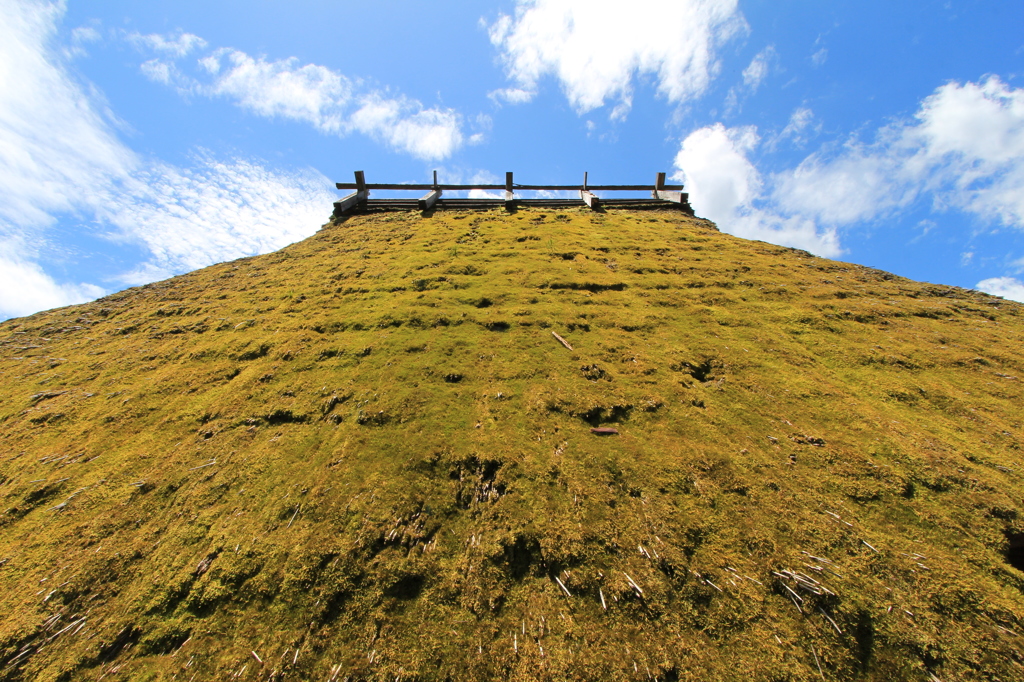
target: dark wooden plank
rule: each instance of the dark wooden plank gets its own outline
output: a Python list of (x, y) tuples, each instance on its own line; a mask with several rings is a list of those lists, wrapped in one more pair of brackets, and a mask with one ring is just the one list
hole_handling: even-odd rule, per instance
[(367, 190), (364, 171), (355, 171), (355, 183), (357, 191), (361, 192), (365, 192)]
[[(435, 188), (433, 184), (411, 183), (368, 183), (364, 186), (369, 190), (407, 190), (414, 191), (431, 190)], [(472, 184), (468, 185), (442, 184), (437, 186), (443, 190), (470, 190), (474, 189), (497, 190), (501, 190), (505, 189), (505, 184)], [(355, 183), (340, 183), (336, 183), (336, 188), (340, 190), (344, 190), (359, 189)], [(573, 186), (573, 189), (578, 189), (578, 186)], [(647, 189), (651, 189), (648, 185)]]
[[(592, 191), (651, 191), (655, 186), (651, 184), (588, 184), (586, 187)], [(581, 188), (579, 184), (516, 184), (515, 189), (551, 189), (572, 190)], [(682, 189), (684, 185), (678, 184), (666, 184), (665, 189)]]
[(662, 190), (666, 189), (665, 184), (666, 177), (666, 173), (662, 172), (657, 173), (654, 191)]

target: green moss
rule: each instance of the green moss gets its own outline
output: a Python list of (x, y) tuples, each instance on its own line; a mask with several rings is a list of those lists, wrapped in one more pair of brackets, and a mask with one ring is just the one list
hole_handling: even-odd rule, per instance
[[(722, 234), (709, 223), (673, 212), (381, 213), (328, 224), (316, 236), (271, 255), (234, 261), (76, 306), (0, 323), (0, 678), (81, 679), (116, 673), (139, 679), (305, 679), (813, 679), (820, 668), (828, 679), (1015, 679), (1023, 662), (1024, 574), (1014, 565), (1024, 546), (1021, 434), (1024, 308), (977, 292), (912, 282), (881, 272)], [(616, 428), (618, 435), (594, 435), (597, 425)]]

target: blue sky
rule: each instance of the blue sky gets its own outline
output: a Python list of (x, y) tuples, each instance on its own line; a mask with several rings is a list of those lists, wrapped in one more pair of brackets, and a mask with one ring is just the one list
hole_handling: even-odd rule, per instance
[(662, 170), (685, 183), (697, 214), (715, 220), (723, 231), (884, 269), (914, 279), (980, 289), (1024, 302), (1024, 4), (1017, 1), (820, 2), (709, 0), (509, 0), (494, 2), (383, 0), (364, 2), (220, 0), (160, 2), (0, 0), (0, 284), (0, 319), (76, 302), (225, 260), (273, 250), (314, 233), (330, 214), (335, 182), (361, 168), (371, 182), (424, 182), (436, 168), (443, 182), (495, 181), (511, 169), (519, 182), (564, 184), (580, 181), (585, 170), (595, 183), (648, 183)]

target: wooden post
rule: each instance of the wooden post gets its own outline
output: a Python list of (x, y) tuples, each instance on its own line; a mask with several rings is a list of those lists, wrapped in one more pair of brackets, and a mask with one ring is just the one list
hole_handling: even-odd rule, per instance
[(433, 189), (421, 198), (418, 201), (418, 207), (421, 211), (425, 211), (433, 207), (441, 196), (442, 192), (438, 184), (437, 177), (437, 171), (433, 170)]
[(683, 203), (684, 200), (683, 193), (679, 191), (665, 190), (666, 172), (657, 172), (655, 187), (652, 193), (652, 197), (658, 199), (674, 203)]
[(508, 209), (512, 208), (514, 203), (513, 182), (513, 172), (506, 172), (505, 193), (505, 208)]
[(355, 177), (356, 191), (344, 197), (338, 201), (334, 202), (334, 215), (340, 216), (350, 212), (358, 206), (364, 206), (369, 195), (369, 191), (366, 187), (365, 176), (364, 171), (355, 171)]

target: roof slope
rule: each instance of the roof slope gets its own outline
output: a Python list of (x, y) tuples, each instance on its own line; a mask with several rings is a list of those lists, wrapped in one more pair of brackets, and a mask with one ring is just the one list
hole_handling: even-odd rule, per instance
[(226, 263), (81, 305), (0, 323), (0, 678), (29, 680), (90, 679), (115, 672), (134, 679), (549, 679), (909, 679), (1013, 679), (1022, 674), (1024, 619), (1024, 537), (1021, 435), (1024, 410), (1024, 307), (985, 294), (926, 284), (720, 233), (709, 223), (674, 212), (373, 213), (329, 224), (313, 237), (275, 253)]

